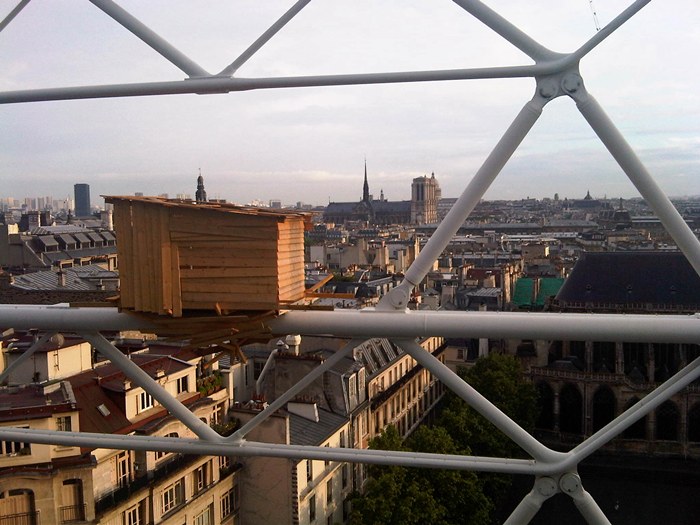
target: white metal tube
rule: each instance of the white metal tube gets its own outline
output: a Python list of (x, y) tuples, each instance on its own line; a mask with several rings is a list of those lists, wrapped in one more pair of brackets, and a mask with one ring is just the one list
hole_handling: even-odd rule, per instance
[(376, 310), (338, 310), (330, 312), (310, 311), (290, 311), (268, 323), (274, 334), (299, 333), (303, 335), (325, 335), (399, 338), (433, 336), (505, 339), (583, 340), (619, 342), (660, 342), (696, 344), (700, 339), (700, 315), (641, 315), (552, 313), (540, 312), (476, 312), (436, 311), (383, 312)]
[(213, 76), (174, 81), (86, 86), (10, 91), (0, 92), (0, 104), (44, 101), (163, 95), (186, 94), (212, 94), (263, 89), (380, 84), (502, 78), (515, 78), (532, 77), (550, 72), (553, 63), (545, 63), (536, 65), (447, 70), (331, 75), (259, 78), (237, 78)]
[(90, 0), (93, 4), (115, 20), (121, 25), (140, 39), (170, 62), (176, 66), (190, 77), (210, 76), (208, 72), (188, 57), (178, 50), (171, 44), (117, 4), (111, 0)]
[(11, 373), (29, 359), (35, 352), (43, 347), (54, 334), (53, 332), (48, 332), (39, 339), (10, 365), (5, 368), (0, 374), (0, 384), (2, 384)]
[(179, 401), (168, 393), (164, 388), (137, 365), (123, 354), (101, 335), (96, 332), (87, 332), (80, 334), (84, 339), (92, 344), (100, 353), (106, 357), (116, 366), (132, 381), (154, 397), (173, 415), (194, 432), (199, 438), (211, 441), (219, 441), (223, 439), (218, 433), (197, 417)]
[(579, 511), (589, 524), (594, 525), (610, 525), (610, 522), (592, 497), (584, 488), (577, 472), (566, 472), (559, 478), (559, 484), (561, 491), (571, 497)]
[(324, 373), (350, 354), (353, 348), (360, 344), (361, 340), (353, 339), (347, 343), (340, 349), (318, 366), (311, 371), (283, 394), (273, 401), (262, 411), (245, 424), (233, 434), (225, 439), (228, 441), (237, 441), (243, 439), (246, 434), (265, 420), (291, 400), (299, 393)]
[(218, 74), (222, 76), (231, 76), (260, 49), (266, 43), (276, 34), (293, 18), (312, 0), (298, 0), (290, 9), (271, 26), (232, 63)]
[(453, 206), (409, 268), (405, 275), (405, 280), (413, 286), (418, 285), (430, 270), (434, 261), (440, 256), (455, 234), (478, 203), (494, 180), (541, 115), (544, 103), (538, 96), (526, 103), (467, 186), (462, 194)]
[(292, 445), (242, 441), (235, 443), (205, 441), (200, 439), (158, 437), (152, 436), (104, 434), (81, 432), (69, 432), (8, 427), (0, 427), (0, 440), (83, 447), (92, 449), (99, 448), (122, 450), (132, 450), (161, 451), (188, 454), (241, 456), (239, 457), (261, 456), (294, 459), (308, 459), (384, 465), (396, 465), (412, 467), (437, 468), (518, 474), (537, 475), (535, 462), (530, 460), (465, 456), (418, 452), (392, 451)]
[(6, 28), (9, 24), (21, 11), (28, 4), (30, 0), (21, 0), (5, 17), (0, 23), (0, 32)]
[(565, 468), (573, 468), (581, 461), (599, 449), (632, 425), (645, 416), (700, 377), (700, 357), (693, 361), (612, 421), (570, 451), (570, 459)]
[(546, 499), (533, 488), (532, 491), (527, 494), (504, 522), (504, 525), (521, 525), (528, 524), (535, 516), (541, 508), (542, 504)]
[(274, 357), (277, 355), (278, 351), (277, 349), (274, 349), (269, 355), (257, 380), (255, 384), (255, 392), (258, 396), (260, 393), (261, 387), (264, 380), (270, 367), (274, 360)]
[(452, 0), (458, 5), (468, 12), (502, 37), (534, 60), (539, 61), (554, 58), (556, 54), (537, 42), (517, 27), (487, 6), (478, 0)]
[[(690, 315), (592, 314), (533, 312), (471, 312), (437, 311), (382, 312), (369, 308), (364, 310), (310, 311), (290, 311), (268, 322), (269, 326), (275, 335), (295, 333), (311, 335), (332, 335), (361, 338), (376, 337), (400, 338), (442, 335), (448, 337), (463, 337), (508, 339), (513, 338), (553, 340), (585, 340), (627, 342), (663, 342), (697, 344), (700, 339), (700, 314)], [(146, 319), (119, 311), (115, 308), (72, 308), (65, 305), (49, 306), (27, 305), (0, 305), (0, 326), (11, 326), (19, 330), (37, 329), (66, 332), (138, 330), (156, 332), (157, 328)]]
[(699, 275), (700, 275), (700, 242), (660, 187), (656, 183), (622, 135), (593, 96), (584, 91), (574, 96), (578, 109), (646, 201)]
[(620, 14), (593, 35), (589, 40), (573, 53), (570, 56), (570, 60), (578, 61), (603, 41), (644, 7), (652, 1), (650, 0), (637, 0), (620, 13)]
[(544, 446), (492, 403), (429, 352), (424, 349), (413, 340), (397, 340), (393, 341), (426, 369), (439, 379), (443, 384), (464, 400), (473, 408), (487, 419), (535, 459), (540, 462), (547, 463), (555, 463), (564, 459), (566, 454), (554, 451)]
[(156, 327), (143, 318), (120, 311), (116, 308), (71, 307), (67, 304), (58, 304), (56, 305), (0, 305), (0, 326), (9, 326), (19, 330), (26, 330), (35, 329), (68, 332), (91, 331), (97, 330), (106, 331), (136, 330), (153, 331)]
[(611, 523), (590, 494), (582, 488), (580, 496), (572, 498), (576, 507), (589, 525), (611, 525)]

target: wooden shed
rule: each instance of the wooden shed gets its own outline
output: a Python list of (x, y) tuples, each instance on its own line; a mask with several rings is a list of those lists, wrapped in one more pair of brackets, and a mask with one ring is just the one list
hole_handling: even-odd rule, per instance
[(114, 206), (114, 225), (116, 233), (120, 282), (120, 306), (125, 309), (181, 317), (184, 311), (267, 311), (274, 310), (304, 297), (304, 231), (309, 214), (237, 206), (223, 203), (197, 203), (153, 197), (125, 196), (109, 196), (104, 199)]

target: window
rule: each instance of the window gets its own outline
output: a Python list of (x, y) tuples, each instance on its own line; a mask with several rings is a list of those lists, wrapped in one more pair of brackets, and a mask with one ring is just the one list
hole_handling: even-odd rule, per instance
[(224, 472), (228, 470), (231, 466), (231, 460), (230, 456), (220, 456), (218, 457), (219, 465), (219, 470), (220, 472)]
[(0, 441), (0, 455), (9, 455), (24, 454), (28, 455), (32, 453), (31, 452), (30, 443), (26, 443), (9, 441)]
[(341, 431), (340, 434), (339, 440), (339, 444), (340, 448), (345, 448), (346, 446), (346, 435), (345, 431)]
[[(168, 452), (162, 451), (161, 451), (155, 451), (155, 456), (156, 462), (171, 453)], [(172, 433), (168, 433), (165, 437), (174, 438), (180, 437), (179, 436), (177, 432), (170, 432)]]
[(237, 483), (231, 489), (224, 493), (221, 499), (221, 515), (222, 519), (224, 519), (231, 515), (234, 515), (238, 513), (240, 505), (239, 489)]
[(182, 377), (177, 379), (176, 382), (176, 390), (177, 394), (182, 394), (180, 393), (188, 392), (188, 376), (184, 376)]
[(254, 374), (253, 376), (255, 380), (257, 380), (262, 372), (265, 363), (262, 361), (254, 361), (253, 366), (254, 364)]
[(213, 518), (213, 504), (210, 504), (207, 508), (203, 510), (200, 514), (196, 515), (193, 521), (193, 525), (214, 525)]
[(206, 488), (212, 483), (211, 466), (211, 461), (208, 461), (194, 471), (194, 494), (198, 493), (202, 491)]
[(316, 498), (314, 494), (312, 494), (309, 498), (309, 520), (310, 522), (314, 522), (316, 518)]
[(130, 453), (127, 451), (121, 451), (116, 457), (117, 480), (117, 484), (120, 488), (128, 486), (131, 476), (131, 468)]
[(326, 503), (328, 504), (332, 503), (333, 499), (333, 484), (332, 479), (327, 481), (326, 486)]
[(347, 464), (343, 464), (341, 472), (342, 488), (346, 488), (348, 484), (348, 470), (349, 468)]
[(161, 499), (162, 505), (162, 513), (165, 514), (175, 508), (184, 503), (184, 479), (182, 478), (176, 482), (164, 489)]
[(154, 401), (152, 395), (147, 392), (141, 392), (139, 396), (138, 412), (140, 412), (152, 408), (154, 405)]
[(141, 525), (142, 523), (140, 509), (140, 505), (136, 505), (131, 507), (125, 511), (122, 516), (122, 521), (123, 525)]
[(223, 424), (225, 416), (226, 411), (225, 406), (225, 402), (215, 407), (212, 413), (212, 424)]
[(306, 460), (306, 466), (307, 482), (311, 481), (313, 478), (313, 461), (311, 460)]
[(71, 431), (71, 416), (61, 416), (56, 418), (56, 427), (58, 431), (67, 431), (67, 432)]

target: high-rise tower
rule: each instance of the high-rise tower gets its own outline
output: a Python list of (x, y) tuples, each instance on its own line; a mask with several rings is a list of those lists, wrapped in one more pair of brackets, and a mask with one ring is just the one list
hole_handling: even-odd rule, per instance
[(88, 184), (84, 183), (79, 183), (74, 185), (75, 209), (75, 217), (89, 217), (91, 214), (91, 210), (90, 189)]

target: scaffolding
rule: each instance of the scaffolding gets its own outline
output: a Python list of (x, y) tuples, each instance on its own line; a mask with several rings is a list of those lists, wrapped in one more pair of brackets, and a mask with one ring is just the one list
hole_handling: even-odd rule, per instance
[[(188, 75), (186, 80), (12, 91), (0, 93), (0, 104), (27, 102), (175, 94), (214, 94), (253, 90), (318, 86), (336, 86), (479, 79), (532, 78), (536, 81), (535, 93), (512, 122), (405, 275), (403, 282), (382, 298), (376, 308), (350, 312), (291, 311), (268, 323), (273, 334), (332, 335), (350, 337), (351, 341), (232, 435), (225, 438), (212, 430), (104, 338), (100, 331), (130, 329), (152, 330), (148, 321), (105, 308), (73, 308), (66, 306), (0, 306), (0, 325), (23, 329), (38, 329), (44, 335), (13, 364), (13, 368), (30, 358), (56, 332), (76, 332), (192, 430), (198, 439), (122, 436), (0, 427), (0, 440), (76, 446), (221, 455), (258, 456), (471, 470), (534, 476), (534, 485), (505, 523), (528, 523), (546, 500), (558, 492), (569, 495), (584, 518), (591, 524), (606, 524), (610, 522), (584, 487), (577, 470), (579, 463), (700, 376), (700, 358), (693, 361), (643, 399), (567, 453), (555, 451), (542, 444), (415, 342), (415, 337), (432, 336), (561, 339), (593, 338), (599, 341), (697, 343), (700, 339), (700, 316), (656, 316), (528, 313), (452, 312), (411, 312), (406, 307), (412, 293), (537, 121), (547, 103), (559, 97), (568, 96), (671, 235), (696, 272), (700, 273), (700, 243), (594, 97), (587, 91), (578, 67), (581, 60), (652, 0), (637, 0), (576, 50), (565, 54), (550, 51), (479, 0), (453, 0), (456, 4), (532, 59), (533, 65), (383, 73), (254, 78), (236, 77), (237, 71), (311, 1), (299, 0), (228, 66), (212, 75), (111, 0), (90, 0), (93, 4)], [(283, 445), (248, 441), (247, 434), (337, 362), (350, 354), (354, 346), (371, 337), (389, 338), (527, 452), (531, 459), (518, 459)], [(0, 24), (1, 32), (29, 2), (22, 0)], [(0, 382), (12, 371), (8, 368), (0, 376)]]

